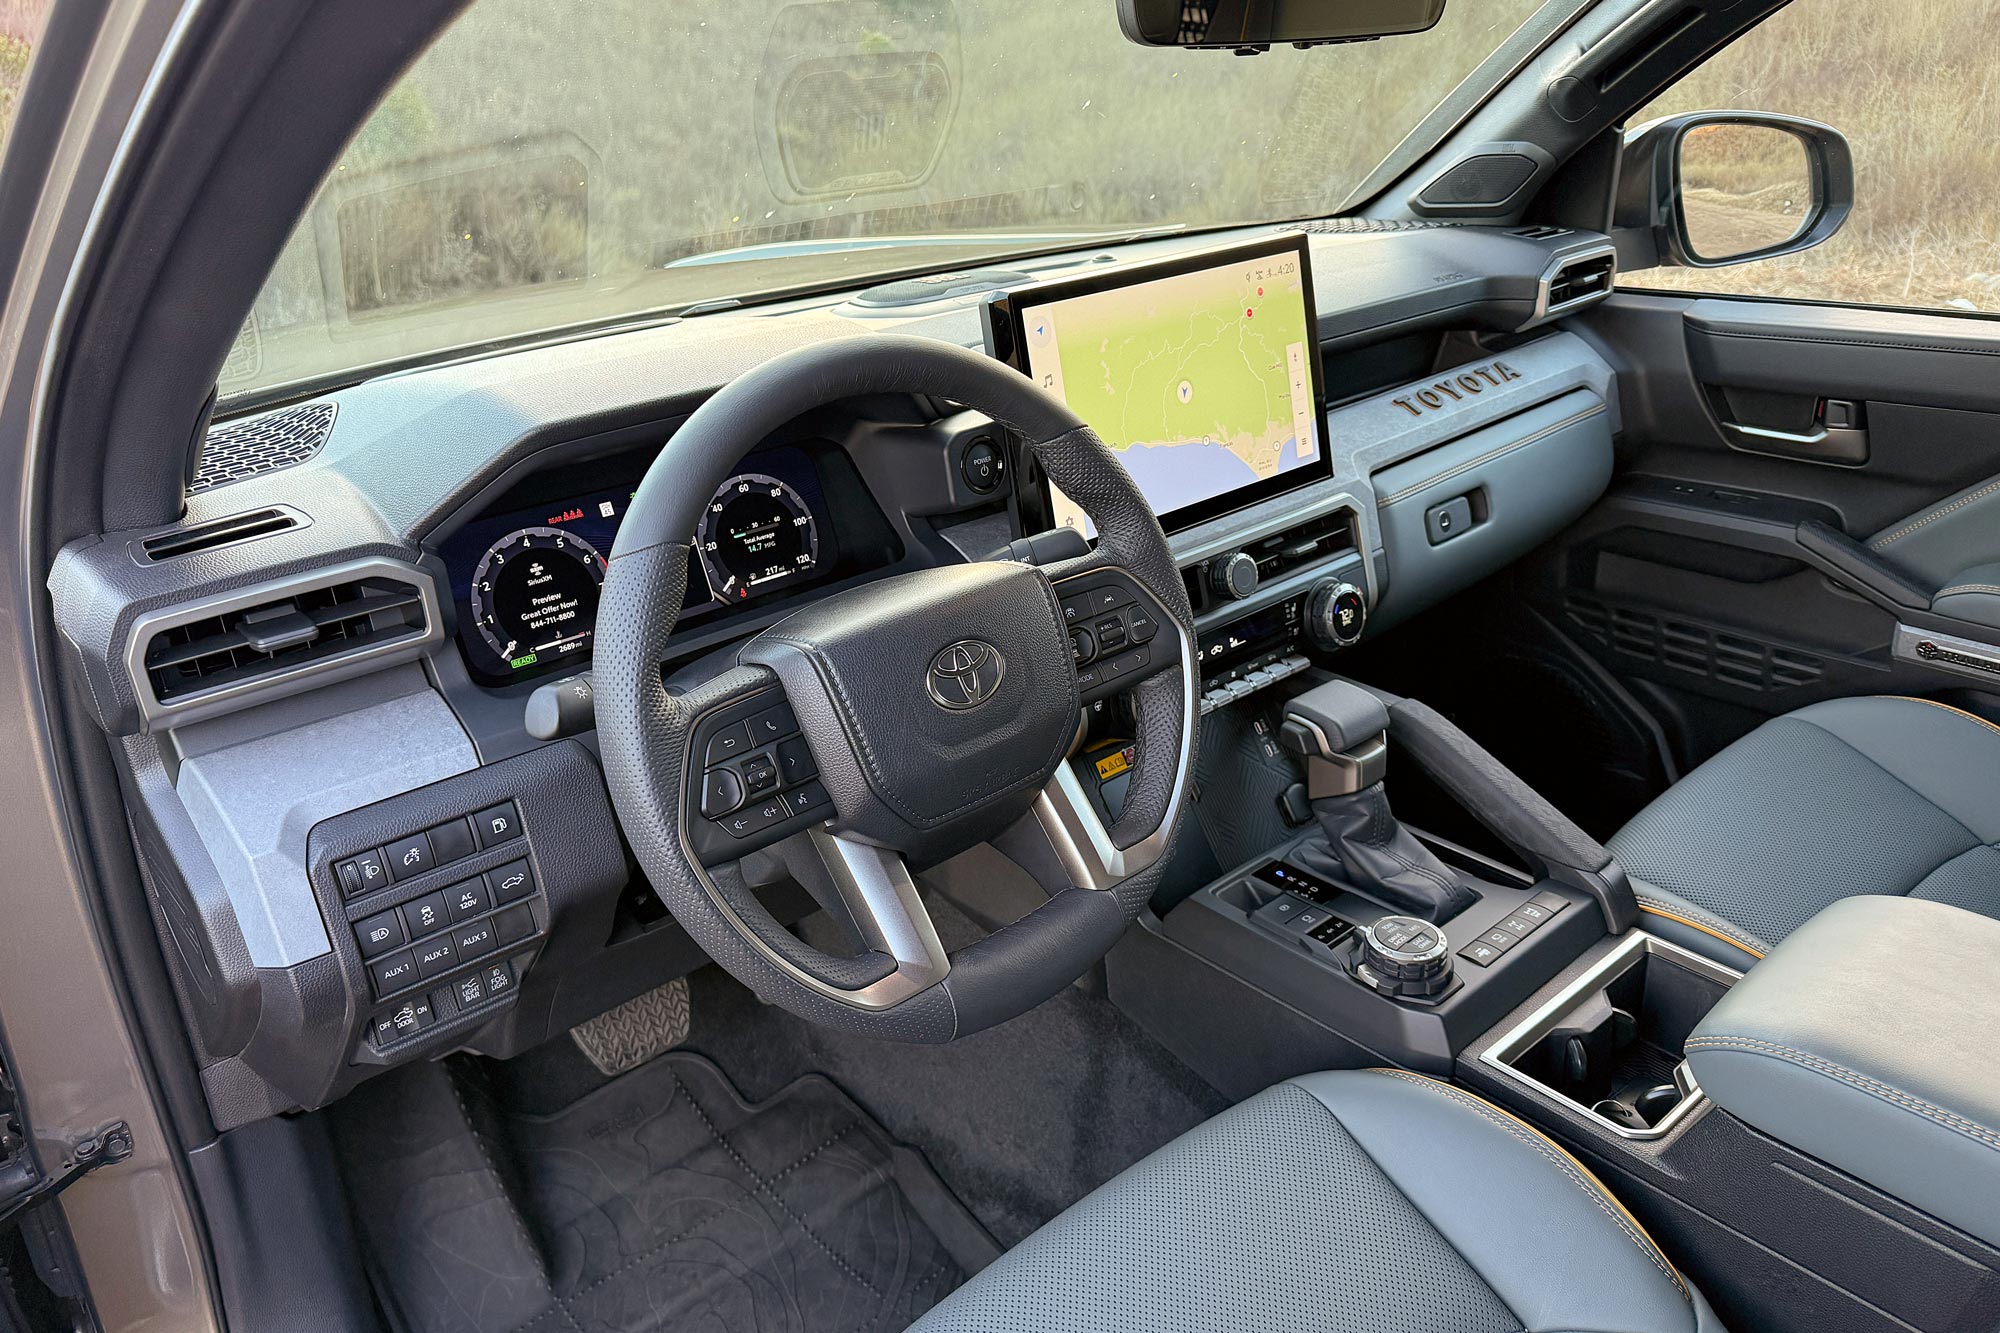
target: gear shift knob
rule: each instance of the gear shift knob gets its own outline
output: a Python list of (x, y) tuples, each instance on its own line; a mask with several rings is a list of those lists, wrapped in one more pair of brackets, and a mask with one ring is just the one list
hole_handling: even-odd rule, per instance
[(1354, 793), (1378, 784), (1386, 774), (1388, 711), (1383, 701), (1363, 688), (1344, 681), (1327, 682), (1289, 700), (1279, 736), (1284, 746), (1306, 759), (1308, 796), (1315, 800)]

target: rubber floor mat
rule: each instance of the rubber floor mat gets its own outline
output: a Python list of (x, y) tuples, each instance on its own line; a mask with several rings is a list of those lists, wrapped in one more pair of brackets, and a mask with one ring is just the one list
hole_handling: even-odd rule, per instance
[(488, 1095), (472, 1061), (407, 1070), (365, 1086), (337, 1107), (334, 1128), (356, 1217), (384, 1308), (396, 1326), (425, 1333), (587, 1333), (665, 1329), (726, 1333), (901, 1329), (998, 1254), (996, 1246), (914, 1150), (896, 1144), (831, 1082), (816, 1074), (797, 1081), (760, 1106), (744, 1103), (719, 1069), (701, 1056), (672, 1051), (546, 1117), (511, 1114)]

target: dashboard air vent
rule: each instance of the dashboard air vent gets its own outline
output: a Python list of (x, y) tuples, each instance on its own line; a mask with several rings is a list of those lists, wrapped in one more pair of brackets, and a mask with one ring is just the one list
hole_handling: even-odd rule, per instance
[(1340, 217), (1305, 221), (1293, 224), (1296, 230), (1310, 233), (1344, 235), (1429, 230), (1456, 227), (1458, 223), (1447, 220), (1397, 219), (1379, 219), (1356, 217)]
[(1332, 557), (1354, 551), (1355, 545), (1352, 511), (1339, 509), (1243, 548), (1257, 560), (1259, 585), (1267, 585), (1301, 568), (1322, 563)]
[(1533, 224), (1512, 229), (1508, 234), (1522, 238), (1540, 240), (1551, 239), (1569, 234), (1572, 229), (1551, 224)]
[(1616, 263), (1614, 254), (1606, 252), (1584, 256), (1564, 262), (1556, 268), (1549, 278), (1545, 313), (1552, 316), (1610, 294), (1615, 274)]
[(160, 532), (141, 539), (137, 544), (146, 561), (159, 562), (194, 553), (236, 544), (302, 526), (303, 520), (297, 512), (281, 505), (228, 516), (187, 527)]
[(337, 409), (334, 404), (318, 401), (213, 426), (206, 435), (195, 474), (188, 486), (189, 493), (197, 493), (304, 462), (318, 453), (330, 435)]
[(266, 678), (337, 661), (381, 647), (425, 639), (431, 631), (430, 614), (423, 593), (415, 583), (389, 576), (357, 578), (296, 591), (183, 622), (152, 632), (144, 647), (144, 671), (156, 703), (172, 705)]

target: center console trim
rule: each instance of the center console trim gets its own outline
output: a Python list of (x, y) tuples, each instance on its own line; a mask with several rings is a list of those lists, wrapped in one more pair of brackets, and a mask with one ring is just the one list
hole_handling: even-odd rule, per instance
[(1527, 1053), (1589, 994), (1609, 984), (1648, 954), (1661, 957), (1720, 984), (1734, 985), (1744, 974), (1655, 936), (1636, 929), (1628, 932), (1619, 945), (1478, 1055), (1478, 1060), (1493, 1072), (1541, 1098), (1554, 1101), (1621, 1138), (1634, 1141), (1658, 1141), (1706, 1111), (1712, 1104), (1693, 1078), (1684, 1059), (1676, 1069), (1675, 1080), (1686, 1095), (1658, 1124), (1644, 1131), (1620, 1126), (1583, 1104), (1526, 1075), (1510, 1062)]

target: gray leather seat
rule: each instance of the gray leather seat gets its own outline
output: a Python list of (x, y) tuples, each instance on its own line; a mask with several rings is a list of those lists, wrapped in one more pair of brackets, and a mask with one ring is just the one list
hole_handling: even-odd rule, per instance
[(1631, 821), (1608, 845), (1635, 883), (1647, 929), (1736, 967), (1746, 968), (1821, 909), (1847, 896), (1898, 894), (1948, 903), (1992, 917), (2000, 912), (2000, 727), (1948, 706), (1901, 697), (1861, 697), (1816, 704), (1766, 723), (1689, 774)]
[(1221, 1330), (1401, 1333), (1619, 1330), (1623, 1333), (1719, 1330), (1714, 1313), (1617, 1201), (1573, 1158), (1518, 1119), (1448, 1084), (1398, 1070), (1312, 1074), (1278, 1085), (1199, 1126), (1092, 1193), (985, 1270), (915, 1325), (919, 1333), (1090, 1333)]

